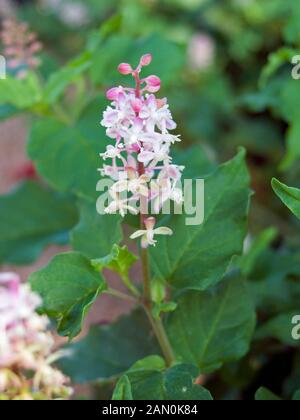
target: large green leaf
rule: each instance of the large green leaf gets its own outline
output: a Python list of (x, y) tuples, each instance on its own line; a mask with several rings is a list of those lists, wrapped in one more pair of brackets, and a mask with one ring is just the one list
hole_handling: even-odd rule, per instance
[(96, 186), (99, 176), (97, 169), (102, 165), (98, 154), (103, 151), (107, 143), (104, 130), (99, 123), (100, 115), (105, 106), (102, 100), (96, 100), (87, 106), (77, 123), (73, 125), (67, 125), (52, 118), (45, 118), (36, 122), (33, 126), (30, 136), (28, 150), (32, 159), (36, 161), (38, 171), (55, 187), (59, 190), (73, 192), (83, 197), (95, 200), (96, 196)]
[(157, 357), (153, 356), (137, 363), (119, 380), (114, 391), (113, 400), (124, 400), (128, 399), (137, 400), (212, 400), (212, 397), (208, 390), (199, 385), (195, 384), (195, 380), (199, 375), (199, 369), (193, 365), (183, 364), (179, 364), (167, 369), (163, 360)]
[(247, 353), (255, 325), (255, 314), (253, 302), (244, 281), (237, 277), (226, 280), (223, 285), (215, 290), (205, 292), (187, 291), (179, 299), (177, 309), (166, 318), (166, 327), (171, 343), (178, 357), (185, 362), (197, 365), (201, 370), (210, 371), (218, 369), (223, 363), (241, 358)]
[(152, 265), (156, 275), (164, 279), (177, 288), (190, 288), (204, 290), (215, 284), (220, 280), (227, 269), (233, 256), (242, 252), (246, 229), (246, 225), (249, 200), (249, 177), (245, 162), (245, 151), (241, 151), (234, 159), (220, 166), (218, 170), (205, 178), (205, 214), (204, 223), (194, 226), (186, 226), (186, 214), (171, 216), (167, 223), (174, 232), (172, 237), (160, 237), (157, 247), (151, 249)]
[(131, 314), (121, 317), (114, 323), (110, 325), (96, 326), (92, 327), (87, 336), (83, 339), (70, 345), (65, 349), (68, 350), (67, 356), (60, 360), (59, 365), (67, 375), (76, 383), (81, 383), (114, 377), (126, 371), (134, 363), (140, 359), (149, 355), (157, 353), (159, 350), (151, 330), (150, 324), (142, 310), (134, 310)]
[(80, 253), (73, 252), (58, 255), (52, 259), (47, 266), (31, 275), (29, 280), (33, 289), (43, 298), (43, 312), (57, 321), (57, 329), (60, 334), (72, 338), (79, 334), (83, 320), (91, 306), (95, 301), (99, 294), (106, 289), (106, 284), (101, 274), (96, 272), (88, 259)]
[(278, 179), (273, 178), (272, 183), (272, 185), (273, 189), (278, 196), (282, 201), (293, 213), (296, 216), (300, 219), (300, 189), (289, 187), (286, 185), (277, 180)]
[(199, 145), (194, 145), (185, 150), (177, 149), (176, 148), (173, 156), (174, 162), (179, 165), (183, 165), (185, 168), (183, 172), (183, 177), (186, 179), (190, 179), (194, 178), (201, 177), (210, 173), (217, 168), (217, 164), (214, 159), (210, 156), (208, 151), (203, 147)]
[(62, 245), (68, 243), (68, 232), (76, 223), (78, 219), (76, 208), (72, 200), (68, 197), (55, 193), (48, 189), (44, 188), (37, 183), (32, 181), (27, 181), (19, 186), (8, 194), (0, 197), (0, 227), (1, 231), (0, 246), (0, 263), (26, 264), (33, 262), (40, 254), (45, 247), (50, 244), (57, 244)]
[(78, 225), (71, 231), (71, 242), (74, 249), (85, 254), (90, 258), (96, 258), (103, 257), (109, 254), (114, 244), (118, 244), (122, 240), (121, 219), (118, 215), (99, 215), (96, 210), (96, 203), (91, 202), (84, 200), (79, 200), (79, 208), (80, 220)]

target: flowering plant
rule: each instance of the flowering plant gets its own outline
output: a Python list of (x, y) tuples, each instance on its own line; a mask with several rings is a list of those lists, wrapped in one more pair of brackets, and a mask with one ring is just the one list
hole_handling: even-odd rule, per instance
[(49, 321), (46, 316), (41, 316), (36, 313), (36, 309), (41, 305), (41, 298), (30, 290), (29, 285), (21, 284), (18, 276), (13, 273), (0, 273), (0, 399), (23, 400), (66, 398), (71, 394), (71, 388), (67, 387), (68, 379), (57, 369), (51, 365), (63, 355), (58, 352), (54, 353), (54, 338), (47, 330)]
[[(43, 399), (70, 398), (67, 377), (75, 386), (74, 398), (82, 391), (92, 398), (122, 400), (178, 400), (253, 399), (278, 399), (277, 394), (287, 399), (299, 399), (299, 344), (300, 334), (299, 295), (299, 228), (297, 219), (284, 208), (270, 187), (270, 175), (276, 176), (272, 182), (274, 192), (299, 219), (299, 189), (287, 186), (299, 184), (299, 119), (297, 90), (299, 74), (297, 1), (273, 2), (246, 1), (208, 2), (201, 6), (184, 0), (103, 2), (85, 1), (75, 6), (73, 1), (42, 1), (43, 8), (33, 13), (34, 6), (26, 6), (26, 16), (35, 32), (15, 20), (5, 23), (1, 29), (0, 120), (12, 119), (1, 126), (1, 132), (0, 223), (0, 271), (7, 271), (7, 266), (38, 264), (25, 269), (32, 273), (26, 287), (12, 273), (1, 276), (0, 299), (0, 393), (2, 399)], [(56, 352), (51, 327), (65, 338), (66, 351)], [(15, 153), (22, 151), (26, 136), (28, 159), (14, 161)], [(7, 181), (19, 183), (7, 193)], [(38, 260), (49, 245), (68, 246), (63, 248), (52, 247)], [(76, 50), (78, 55), (61, 66)], [(264, 388), (256, 389), (266, 384), (275, 394)]]

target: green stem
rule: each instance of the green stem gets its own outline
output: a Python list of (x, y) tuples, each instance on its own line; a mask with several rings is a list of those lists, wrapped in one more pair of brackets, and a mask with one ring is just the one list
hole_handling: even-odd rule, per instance
[(137, 303), (137, 299), (131, 296), (121, 292), (110, 288), (103, 292), (105, 293), (112, 296), (116, 297), (120, 299), (125, 300), (132, 302)]
[(138, 289), (137, 288), (130, 279), (127, 275), (122, 275), (121, 278), (123, 283), (126, 287), (134, 296), (138, 298), (140, 297), (140, 293)]
[(150, 322), (168, 366), (172, 365), (176, 361), (175, 356), (167, 335), (163, 324), (161, 319), (155, 318), (152, 313), (152, 305), (153, 307), (151, 292), (151, 286), (149, 270), (149, 261), (147, 249), (142, 249), (142, 262), (143, 272), (144, 294), (144, 308), (148, 317)]

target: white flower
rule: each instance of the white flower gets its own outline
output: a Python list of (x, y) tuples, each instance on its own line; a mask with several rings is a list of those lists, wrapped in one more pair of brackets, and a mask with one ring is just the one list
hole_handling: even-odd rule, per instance
[(132, 107), (131, 102), (132, 97), (122, 92), (118, 94), (117, 100), (113, 104), (115, 108), (108, 106), (106, 110), (103, 114), (103, 118), (101, 122), (101, 125), (107, 128), (114, 128), (121, 127), (125, 125), (129, 125), (131, 120), (135, 118), (135, 113)]
[(140, 118), (144, 119), (146, 121), (146, 125), (147, 131), (154, 131), (156, 125), (162, 132), (166, 132), (168, 130), (172, 130), (176, 128), (177, 124), (173, 121), (171, 113), (167, 104), (159, 106), (156, 99), (154, 95), (149, 95), (143, 105), (142, 109), (139, 114)]
[(129, 179), (124, 179), (117, 182), (113, 185), (111, 189), (116, 193), (120, 193), (126, 191), (130, 192), (134, 194), (138, 194), (145, 197), (148, 197), (149, 193), (148, 186), (148, 182), (150, 181), (150, 177), (148, 175), (144, 174), (140, 176), (132, 169), (130, 170), (129, 168), (128, 173)]
[(183, 200), (183, 194), (182, 189), (177, 187), (177, 182), (172, 182), (170, 178), (161, 178), (157, 180), (151, 182), (151, 196), (154, 201), (154, 206), (153, 206), (155, 213), (159, 213), (160, 210), (167, 201), (170, 200), (174, 201), (177, 204), (182, 204)]
[(182, 173), (182, 172), (185, 168), (184, 166), (172, 165), (166, 165), (160, 172), (158, 176), (158, 180), (160, 180), (166, 178), (170, 178), (177, 182), (178, 181), (181, 179)]
[(113, 145), (109, 145), (106, 147), (106, 151), (105, 153), (101, 153), (100, 156), (105, 160), (109, 158), (112, 159), (116, 158), (121, 156), (121, 153), (123, 149), (123, 145), (121, 144), (120, 143), (117, 147), (111, 146)]
[(129, 200), (127, 199), (123, 199), (120, 197), (120, 193), (117, 192), (112, 189), (110, 189), (110, 194), (113, 199), (109, 205), (105, 209), (105, 213), (110, 214), (116, 214), (118, 211), (122, 217), (126, 217), (125, 216), (128, 212), (128, 211), (133, 214), (136, 215), (138, 214), (138, 210), (134, 207), (129, 204)]
[(141, 243), (143, 248), (147, 248), (150, 244), (150, 246), (155, 246), (157, 242), (154, 238), (155, 235), (172, 235), (173, 231), (169, 228), (165, 227), (161, 227), (154, 229), (154, 228), (156, 221), (154, 217), (150, 217), (145, 220), (145, 224), (146, 230), (139, 230), (130, 236), (131, 239), (135, 239), (141, 237), (142, 237)]
[(166, 163), (170, 163), (172, 159), (169, 155), (169, 151), (170, 151), (169, 145), (157, 143), (153, 143), (153, 150), (146, 151), (144, 148), (138, 156), (138, 161), (145, 164), (146, 165), (150, 163), (151, 162), (150, 166), (154, 166), (159, 162), (163, 161), (166, 165)]
[(132, 146), (133, 145), (137, 144), (143, 135), (143, 131), (144, 127), (143, 121), (139, 118), (134, 118), (133, 122), (131, 127), (125, 130), (123, 135), (126, 145)]

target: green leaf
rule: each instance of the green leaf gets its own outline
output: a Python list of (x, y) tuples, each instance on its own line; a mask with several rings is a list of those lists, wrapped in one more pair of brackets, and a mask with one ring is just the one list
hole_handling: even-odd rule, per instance
[(33, 73), (29, 73), (26, 78), (21, 80), (13, 78), (9, 76), (6, 79), (0, 80), (0, 103), (14, 106), (19, 109), (24, 109), (29, 108), (40, 101), (42, 97), (41, 87), (37, 78)]
[(84, 254), (90, 258), (97, 258), (107, 255), (111, 250), (114, 244), (118, 243), (122, 240), (121, 219), (118, 215), (101, 215), (96, 212), (96, 203), (91, 202), (84, 200), (79, 200), (78, 204), (80, 217), (79, 224), (71, 231), (71, 243), (74, 249)]
[(129, 252), (127, 246), (119, 247), (118, 245), (114, 245), (110, 254), (105, 257), (98, 259), (92, 260), (92, 264), (96, 270), (102, 271), (105, 267), (106, 268), (118, 273), (122, 279), (122, 280), (125, 285), (134, 295), (139, 296), (139, 291), (135, 286), (130, 279), (129, 275), (129, 271), (132, 266), (138, 259), (136, 256)]
[(257, 259), (252, 269), (248, 274), (248, 287), (252, 294), (258, 309), (264, 313), (271, 316), (280, 312), (286, 312), (297, 308), (300, 296), (300, 287), (299, 282), (292, 280), (300, 275), (300, 254), (298, 253), (267, 249)]
[(163, 303), (158, 303), (154, 304), (152, 311), (154, 317), (158, 319), (160, 318), (161, 313), (167, 313), (175, 311), (177, 307), (177, 303), (175, 302), (165, 302)]
[(251, 245), (251, 247), (248, 252), (248, 253), (241, 257), (239, 264), (244, 275), (249, 275), (253, 269), (255, 265), (257, 259), (261, 254), (261, 253), (267, 249), (270, 244), (275, 238), (277, 234), (277, 230), (272, 227), (262, 231), (260, 235), (256, 238)]
[(158, 245), (151, 249), (152, 265), (156, 275), (167, 280), (173, 286), (177, 288), (188, 288), (204, 290), (220, 281), (227, 269), (234, 255), (241, 254), (246, 231), (246, 226), (249, 201), (249, 177), (245, 162), (245, 153), (243, 149), (234, 159), (220, 166), (218, 170), (205, 178), (205, 212), (204, 223), (193, 226), (186, 226), (186, 214), (171, 216), (167, 224), (174, 232), (173, 236), (159, 238)]
[(142, 310), (134, 310), (131, 314), (121, 317), (114, 323), (110, 325), (97, 326), (93, 326), (85, 338), (66, 347), (68, 355), (59, 361), (59, 365), (68, 376), (76, 383), (81, 383), (103, 379), (111, 378), (125, 372), (134, 363), (140, 359), (152, 354), (159, 352), (158, 347), (151, 331), (151, 328), (147, 318)]
[(113, 400), (123, 399), (120, 397), (130, 395), (133, 400), (212, 400), (212, 397), (208, 390), (194, 383), (199, 374), (198, 368), (192, 365), (183, 364), (179, 364), (167, 369), (161, 362), (161, 366), (156, 366), (157, 362), (152, 366), (147, 359), (147, 363), (143, 365), (136, 365), (129, 369), (124, 378), (124, 375), (118, 382), (113, 396)]
[(110, 254), (103, 258), (97, 259), (92, 260), (92, 264), (96, 269), (101, 271), (105, 268), (107, 268), (118, 273), (123, 277), (128, 277), (129, 270), (136, 261), (139, 259), (128, 250), (127, 246), (119, 247), (118, 245), (114, 245)]
[(112, 399), (113, 400), (119, 400), (117, 401), (124, 400), (133, 400), (131, 385), (130, 381), (127, 375), (125, 375), (121, 377), (121, 378), (118, 382), (113, 394)]
[(30, 156), (36, 163), (37, 168), (40, 174), (48, 180), (51, 185), (60, 190), (72, 192), (82, 197), (95, 201), (96, 195), (96, 187), (99, 176), (96, 169), (101, 166), (101, 161), (98, 154), (103, 151), (106, 145), (104, 129), (100, 127), (99, 120), (101, 109), (104, 109), (104, 103), (101, 104), (101, 100), (96, 100), (88, 105), (75, 125), (69, 126), (52, 118), (45, 118), (36, 122), (33, 126), (29, 140), (28, 151)]
[(299, 341), (295, 340), (292, 335), (292, 331), (295, 325), (293, 325), (292, 321), (295, 315), (297, 315), (295, 310), (288, 313), (281, 314), (274, 317), (269, 320), (260, 326), (257, 330), (255, 334), (255, 339), (259, 340), (267, 338), (271, 338), (276, 339), (285, 344), (296, 347), (299, 346)]
[(181, 165), (185, 166), (183, 173), (183, 177), (186, 179), (190, 179), (194, 178), (201, 177), (210, 173), (217, 168), (217, 164), (209, 154), (209, 152), (203, 147), (199, 145), (194, 145), (185, 150), (176, 149), (174, 153), (174, 161), (177, 165)]
[(84, 72), (88, 70), (91, 64), (90, 57), (89, 53), (83, 53), (83, 54), (69, 63), (67, 65), (51, 75), (45, 87), (44, 94), (44, 100), (50, 104), (54, 104), (60, 97), (64, 92), (67, 87), (78, 79)]
[(273, 178), (272, 181), (272, 187), (274, 191), (286, 206), (291, 210), (294, 215), (300, 219), (300, 189), (289, 187), (286, 185), (277, 180), (278, 179)]
[(53, 192), (32, 181), (27, 181), (20, 185), (15, 189), (9, 193), (0, 197), (0, 227), (1, 231), (0, 246), (0, 263), (23, 264), (27, 264), (36, 260), (47, 245), (52, 244), (65, 245), (68, 241), (68, 232), (76, 223), (78, 218), (76, 209), (71, 198)]
[(131, 366), (129, 370), (140, 370), (138, 369), (147, 370), (154, 370), (152, 369), (160, 370), (164, 370), (166, 366), (165, 360), (160, 356), (156, 355), (150, 355), (152, 356), (148, 356), (143, 359), (139, 360)]
[(272, 401), (279, 401), (282, 399), (280, 398), (266, 388), (262, 387), (260, 388), (259, 388), (255, 395), (255, 400), (258, 401), (267, 401), (265, 400)]
[(218, 369), (226, 362), (241, 358), (247, 353), (254, 330), (256, 317), (252, 300), (244, 281), (238, 278), (230, 278), (215, 290), (205, 292), (187, 291), (179, 297), (177, 309), (166, 317), (166, 326), (168, 335), (176, 354), (183, 362), (196, 364), (203, 371), (209, 372)]
[(286, 139), (287, 145), (287, 151), (285, 156), (283, 160), (280, 165), (280, 169), (284, 171), (285, 171), (291, 167), (300, 157), (300, 148), (299, 144), (300, 128), (299, 117), (297, 116), (295, 120), (291, 121), (291, 122), (287, 131), (287, 135)]
[(264, 86), (272, 75), (283, 65), (287, 63), (290, 64), (292, 59), (296, 54), (297, 56), (297, 50), (290, 48), (286, 47), (282, 47), (275, 52), (273, 52), (269, 55), (267, 64), (263, 69), (260, 79), (260, 86)]
[(300, 390), (299, 390), (295, 392), (293, 396), (293, 401), (300, 401)]
[(1, 104), (0, 107), (0, 120), (4, 120), (12, 117), (19, 113), (20, 111), (18, 108), (12, 105), (6, 105)]
[(106, 283), (100, 274), (96, 273), (89, 260), (83, 254), (73, 252), (58, 255), (52, 259), (47, 266), (31, 275), (29, 280), (33, 289), (43, 298), (43, 312), (57, 321), (57, 328), (60, 335), (67, 336), (71, 339), (78, 335), (81, 330), (82, 324), (85, 317), (91, 306), (95, 301), (99, 294), (106, 289)]

